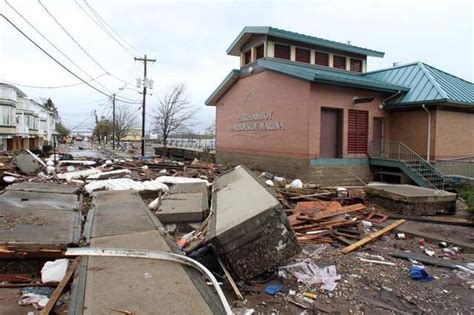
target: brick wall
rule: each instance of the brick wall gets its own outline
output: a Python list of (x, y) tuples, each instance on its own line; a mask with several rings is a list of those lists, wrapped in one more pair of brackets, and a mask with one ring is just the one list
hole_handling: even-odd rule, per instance
[(443, 174), (448, 175), (460, 175), (474, 178), (474, 160), (470, 161), (436, 161), (435, 165)]
[(328, 165), (324, 165), (310, 166), (310, 161), (306, 159), (291, 158), (260, 155), (238, 152), (218, 151), (216, 157), (216, 163), (228, 166), (233, 166), (243, 164), (254, 170), (271, 172), (275, 175), (282, 176), (291, 179), (299, 178), (305, 182), (309, 182), (317, 184), (334, 186), (339, 185), (344, 186), (361, 185), (361, 183), (354, 175), (358, 176), (366, 183), (370, 181), (373, 177), (368, 164)]
[(436, 159), (440, 158), (465, 157), (469, 156), (474, 157), (474, 112), (446, 111), (448, 110), (436, 110), (436, 142), (434, 150)]
[[(389, 115), (389, 140), (394, 141), (401, 141), (424, 158), (426, 158), (427, 148), (427, 135), (428, 117), (427, 113), (422, 110), (417, 110), (415, 111), (391, 112)], [(433, 158), (436, 138), (436, 111), (432, 111), (431, 138), (431, 155)]]

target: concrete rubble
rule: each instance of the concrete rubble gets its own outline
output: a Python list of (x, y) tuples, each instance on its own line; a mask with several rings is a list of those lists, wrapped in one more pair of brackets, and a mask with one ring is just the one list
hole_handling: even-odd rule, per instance
[(189, 222), (189, 223), (198, 222), (202, 222), (204, 218), (208, 213), (209, 209), (208, 194), (208, 188), (206, 182), (196, 182), (192, 183), (182, 183), (173, 185), (165, 196), (161, 200), (161, 202), (154, 207), (151, 204), (151, 208), (156, 208), (155, 213), (162, 224)]
[(281, 205), (271, 192), (259, 181), (255, 177), (250, 170), (242, 166), (237, 166), (231, 171), (220, 177), (214, 182), (211, 224), (209, 238), (217, 254), (221, 256), (237, 279), (250, 279), (270, 269), (288, 261), (292, 257), (299, 253), (301, 249)]
[[(325, 187), (298, 179), (284, 178), (268, 172), (261, 173), (242, 166), (226, 168), (207, 162), (172, 161), (158, 157), (141, 160), (107, 157), (74, 159), (63, 152), (44, 160), (24, 151), (21, 158), (0, 155), (1, 190), (0, 195), (0, 267), (14, 261), (18, 267), (0, 276), (0, 308), (17, 312), (34, 310), (33, 305), (46, 308), (54, 290), (60, 290), (63, 298), (53, 308), (76, 314), (94, 314), (123, 311), (127, 313), (152, 313), (156, 311), (156, 299), (170, 313), (223, 314), (226, 310), (205, 277), (191, 268), (175, 262), (119, 257), (65, 257), (64, 251), (71, 246), (94, 249), (111, 248), (166, 252), (191, 257), (217, 276), (234, 312), (281, 313), (382, 312), (446, 312), (469, 313), (472, 309), (474, 246), (474, 220), (462, 209), (455, 193), (402, 185), (373, 184), (355, 187)], [(68, 270), (59, 283), (41, 282), (41, 268), (46, 260), (68, 259)], [(427, 274), (427, 283), (421, 284), (412, 274), (416, 270)], [(46, 292), (18, 289), (39, 284), (50, 290)], [(416, 267), (406, 257), (416, 257), (426, 266)], [(24, 275), (34, 261), (39, 261), (32, 275)], [(187, 303), (175, 303), (178, 298)]]

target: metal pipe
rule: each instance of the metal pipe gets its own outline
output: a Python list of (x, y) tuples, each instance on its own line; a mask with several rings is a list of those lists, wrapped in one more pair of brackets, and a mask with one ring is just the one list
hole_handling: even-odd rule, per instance
[(130, 249), (114, 248), (95, 248), (91, 247), (87, 248), (81, 247), (83, 248), (67, 248), (65, 255), (68, 256), (85, 256), (120, 257), (126, 257), (152, 259), (163, 260), (176, 262), (190, 266), (198, 270), (209, 278), (215, 288), (227, 315), (233, 315), (232, 311), (221, 288), (213, 274), (203, 265), (195, 260), (186, 256), (166, 252)]
[(430, 151), (431, 143), (431, 112), (426, 108), (425, 104), (422, 104), (422, 108), (423, 108), (426, 113), (427, 111), (428, 117), (428, 126), (427, 145), (427, 159), (426, 157), (427, 162), (430, 162), (430, 155), (431, 149)]
[(398, 91), (392, 95), (389, 96), (383, 100), (382, 99), (382, 103), (379, 106), (380, 109), (383, 109), (385, 106), (385, 102), (401, 94), (403, 92), (399, 90), (400, 91)]

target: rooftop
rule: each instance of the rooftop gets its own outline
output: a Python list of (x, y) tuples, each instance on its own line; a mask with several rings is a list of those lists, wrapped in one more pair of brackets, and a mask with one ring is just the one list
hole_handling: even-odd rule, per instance
[(363, 77), (382, 82), (393, 84), (401, 85), (411, 88), (407, 92), (390, 100), (386, 106), (396, 108), (429, 103), (447, 103), (463, 105), (474, 106), (474, 84), (465, 80), (421, 62), (415, 62), (386, 69), (383, 69), (362, 74)]
[(227, 50), (227, 54), (236, 56), (240, 56), (240, 48), (251, 36), (256, 34), (272, 36), (284, 39), (332, 49), (359, 54), (367, 56), (380, 57), (384, 57), (384, 52), (377, 51), (344, 43), (329, 40), (321, 38), (298, 33), (284, 30), (267, 26), (246, 26), (240, 33)]
[[(275, 71), (302, 79), (314, 82), (326, 83), (336, 85), (348, 86), (361, 88), (378, 91), (393, 93), (400, 91), (406, 92), (410, 89), (405, 86), (395, 84), (372, 79), (358, 74), (340, 70), (308, 64), (289, 61), (265, 57), (267, 58), (258, 59), (255, 63), (251, 64), (254, 67), (259, 67)], [(229, 74), (206, 101), (206, 105), (214, 105), (240, 77), (241, 71), (245, 71), (246, 67), (242, 70), (232, 70)]]

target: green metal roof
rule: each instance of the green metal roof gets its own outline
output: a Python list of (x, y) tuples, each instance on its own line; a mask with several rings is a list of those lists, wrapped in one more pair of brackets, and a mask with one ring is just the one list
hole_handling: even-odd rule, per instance
[[(393, 93), (400, 91), (404, 92), (409, 90), (407, 87), (403, 86), (371, 79), (365, 77), (360, 74), (352, 73), (335, 69), (331, 69), (318, 66), (266, 57), (258, 60), (250, 66), (257, 68), (264, 68), (278, 72), (308, 81), (361, 88), (371, 90)], [(240, 70), (232, 70), (229, 74), (205, 102), (206, 105), (214, 105), (239, 78), (240, 74)], [(243, 68), (242, 72), (249, 68)]]
[(240, 70), (234, 69), (233, 69), (219, 85), (216, 89), (208, 98), (205, 102), (206, 105), (216, 105), (217, 102), (227, 91), (240, 77)]
[(253, 35), (258, 34), (271, 36), (284, 39), (318, 46), (348, 52), (359, 54), (367, 56), (382, 57), (384, 56), (384, 52), (377, 51), (356, 46), (338, 42), (293, 32), (267, 26), (246, 26), (240, 33), (227, 50), (227, 54), (236, 56), (240, 56), (240, 47)]
[(363, 74), (362, 76), (377, 81), (401, 85), (410, 87), (409, 91), (388, 101), (386, 106), (394, 108), (415, 105), (419, 105), (423, 103), (449, 103), (474, 106), (474, 84), (421, 62), (416, 62), (391, 68), (374, 71)]
[(362, 88), (372, 90), (388, 92), (408, 91), (408, 88), (404, 86), (370, 79), (359, 74), (313, 65), (271, 58), (263, 58), (256, 61), (256, 66), (260, 66), (269, 69), (290, 75), (310, 81), (324, 83)]

